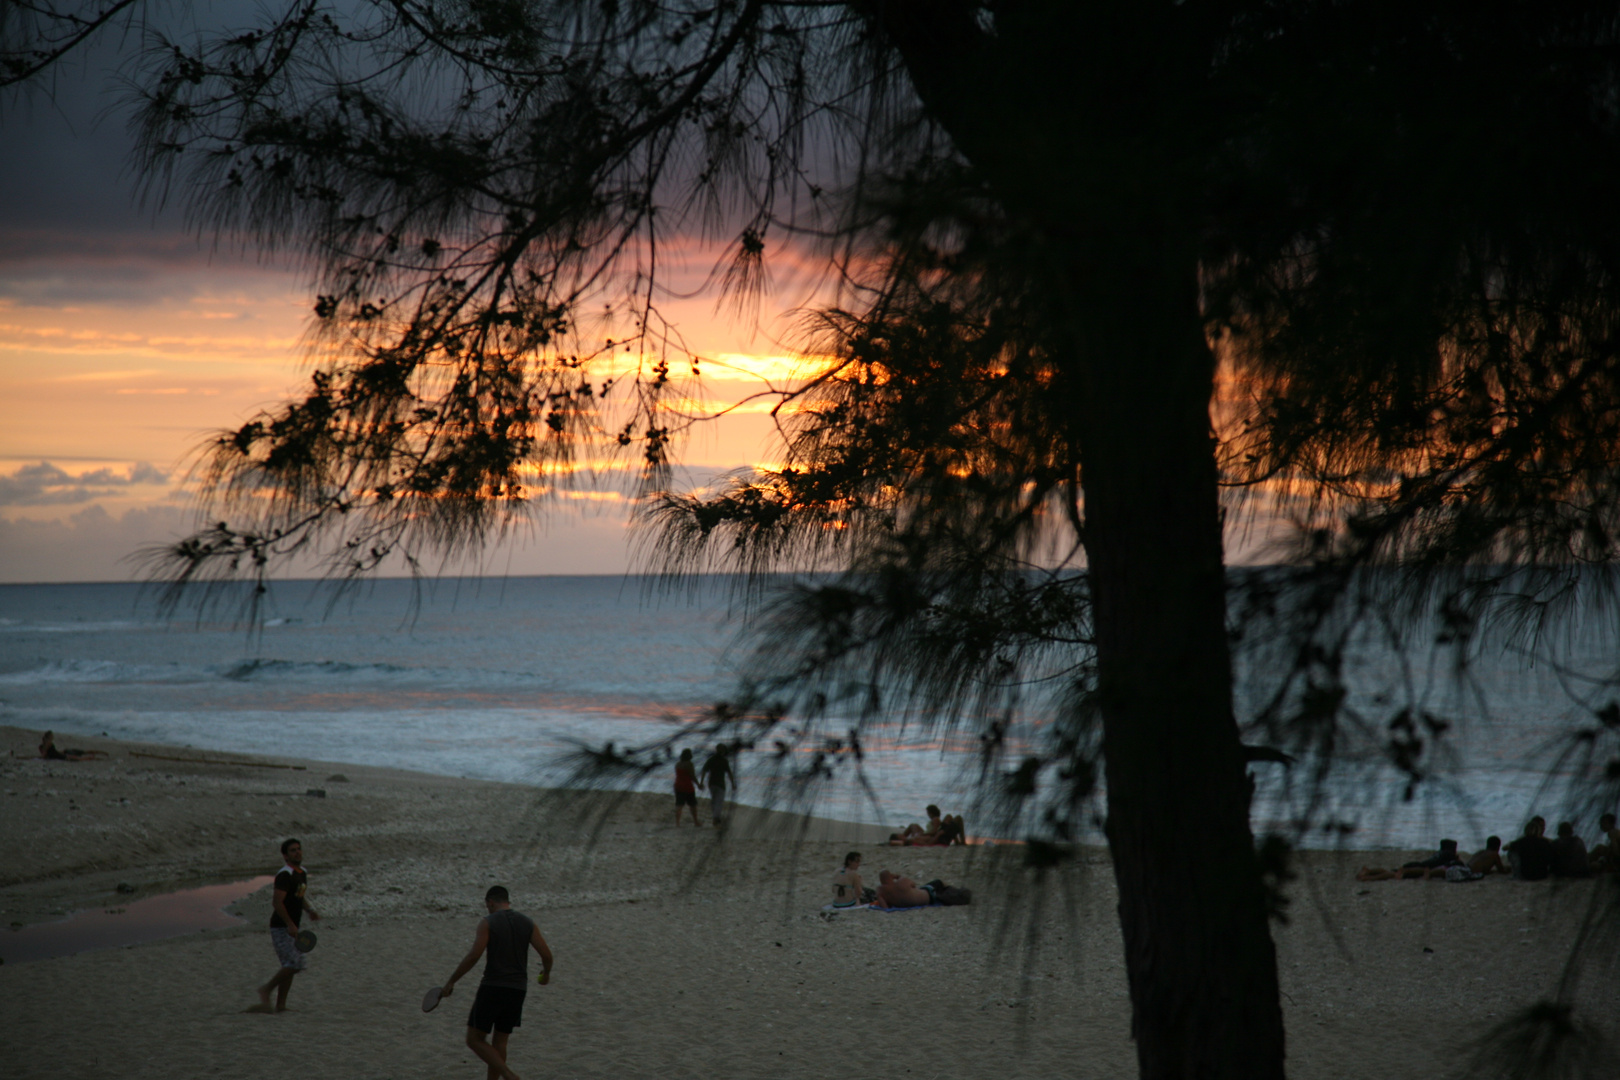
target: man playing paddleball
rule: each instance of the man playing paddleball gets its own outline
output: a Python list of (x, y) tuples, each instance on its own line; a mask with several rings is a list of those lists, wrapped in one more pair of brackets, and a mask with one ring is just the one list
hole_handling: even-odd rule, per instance
[(303, 868), (301, 842), (295, 838), (288, 838), (281, 846), (285, 864), (275, 877), (272, 896), (273, 906), (270, 927), (272, 943), (281, 966), (276, 975), (258, 989), (261, 1011), (271, 1011), (270, 994), (273, 988), (276, 993), (275, 1012), (284, 1012), (292, 979), (308, 965), (305, 953), (296, 948), (301, 916), (307, 912), (312, 920), (319, 921), (320, 915), (306, 902), (307, 875)]
[[(538, 983), (546, 986), (553, 963), (552, 953), (539, 930), (529, 918), (511, 909), (508, 890), (496, 885), (487, 891), (485, 901), (489, 915), (479, 922), (472, 947), (439, 992), (443, 998), (451, 995), (455, 983), (487, 952), (486, 967), (468, 1019), (466, 1043), (488, 1066), (487, 1080), (520, 1080), (506, 1064), (508, 1038), (519, 1024), (527, 987), (528, 949), (531, 945), (540, 956), (542, 968)], [(485, 1039), (493, 1031), (493, 1043)]]

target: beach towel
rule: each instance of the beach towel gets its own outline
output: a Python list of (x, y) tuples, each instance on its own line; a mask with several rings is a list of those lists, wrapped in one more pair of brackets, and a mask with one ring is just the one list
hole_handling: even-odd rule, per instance
[(875, 905), (867, 905), (867, 910), (886, 913), (892, 913), (909, 912), (923, 910), (935, 907), (946, 906), (936, 902), (930, 904), (905, 907), (879, 907)]

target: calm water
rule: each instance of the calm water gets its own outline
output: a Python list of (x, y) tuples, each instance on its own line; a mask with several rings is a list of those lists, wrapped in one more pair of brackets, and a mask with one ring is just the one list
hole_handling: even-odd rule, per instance
[(273, 882), (273, 876), (267, 875), (241, 881), (202, 887), (141, 899), (118, 907), (77, 912), (63, 920), (32, 925), (16, 930), (0, 931), (0, 958), (8, 964), (70, 955), (81, 952), (125, 946), (242, 924), (243, 918), (227, 913), (223, 908)]
[[(732, 679), (727, 647), (733, 635), (723, 591), (647, 603), (638, 582), (621, 578), (554, 577), (436, 583), (414, 608), (410, 583), (383, 580), (328, 613), (327, 594), (308, 582), (276, 585), (261, 635), (249, 635), (233, 624), (159, 618), (134, 585), (0, 585), (0, 723), (59, 732), (59, 745), (71, 745), (73, 734), (95, 734), (211, 750), (284, 755), (534, 784), (556, 781), (554, 757), (576, 742), (634, 744), (667, 733), (671, 720), (729, 695)], [(1551, 748), (1559, 731), (1591, 714), (1555, 674), (1508, 655), (1476, 672), (1476, 693), (1456, 695), (1443, 674), (1406, 658), (1363, 656), (1357, 691), (1371, 716), (1394, 689), (1459, 722), (1465, 750), (1444, 782), (1427, 786), (1408, 804), (1394, 778), (1378, 770), (1343, 769), (1331, 791), (1333, 815), (1357, 823), (1349, 847), (1427, 847), (1443, 832), (1475, 848), (1487, 830), (1509, 835), (1532, 808), (1553, 818), (1563, 812), (1547, 787)], [(971, 796), (964, 754), (891, 731), (877, 733), (867, 764), (881, 798), (876, 806), (851, 786), (835, 784), (816, 809), (834, 816), (891, 823), (917, 819), (925, 802), (965, 808)], [(1263, 765), (1259, 819), (1289, 816), (1275, 801), (1277, 768)], [(764, 801), (744, 755), (740, 799)]]

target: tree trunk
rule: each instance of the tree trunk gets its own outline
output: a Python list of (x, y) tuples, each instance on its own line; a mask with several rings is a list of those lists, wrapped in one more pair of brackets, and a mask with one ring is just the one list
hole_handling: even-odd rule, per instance
[(1274, 951), (1249, 820), (1250, 786), (1233, 712), (1217, 470), (1209, 412), (1215, 373), (1198, 306), (1196, 210), (1204, 183), (1197, 142), (1208, 137), (1193, 109), (1208, 62), (1200, 14), (1180, 5), (1014, 5), (998, 12), (994, 34), (986, 31), (980, 6), (961, 0), (864, 0), (855, 5), (899, 52), (919, 99), (1022, 230), (1055, 310), (1052, 355), (1070, 357), (1085, 503), (1085, 539), (1093, 603), (1108, 796), (1108, 834), (1117, 880), (1141, 1076), (1146, 1080), (1279, 1080), (1284, 1074), (1284, 1038)]
[(1274, 952), (1249, 820), (1251, 788), (1233, 714), (1217, 474), (1209, 413), (1214, 367), (1198, 316), (1194, 266), (1137, 273), (1118, 265), (1109, 292), (1116, 302), (1091, 310), (1082, 441), (1086, 543), (1093, 600), (1108, 799), (1107, 833), (1117, 880), (1141, 1076), (1153, 1080), (1267, 1080), (1284, 1076), (1284, 1038)]

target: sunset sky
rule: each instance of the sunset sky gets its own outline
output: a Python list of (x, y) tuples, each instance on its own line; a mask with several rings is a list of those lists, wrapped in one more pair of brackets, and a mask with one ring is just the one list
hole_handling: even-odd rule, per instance
[[(0, 115), (0, 370), (0, 582), (119, 580), (139, 575), (130, 553), (186, 533), (194, 512), (182, 482), (189, 454), (213, 431), (229, 427), (300, 386), (307, 375), (297, 347), (312, 303), (302, 277), (289, 267), (219, 249), (187, 229), (182, 208), (142, 206), (128, 165), (129, 137), (111, 78), (116, 52), (111, 44), (60, 75), (52, 92), (6, 105)], [(791, 322), (777, 313), (808, 298), (790, 275), (777, 274), (780, 287), (762, 306), (758, 329), (716, 313), (712, 297), (682, 302), (665, 308), (693, 349), (720, 362), (706, 365), (704, 391), (715, 402), (732, 401), (761, 386), (750, 373), (787, 374)], [(597, 494), (539, 518), (533, 533), (489, 552), (480, 569), (490, 573), (615, 573), (628, 568), (623, 500)], [(757, 409), (705, 427), (684, 447), (682, 462), (700, 476), (756, 461), (769, 450), (767, 418)], [(675, 286), (696, 285), (708, 274), (715, 253), (694, 248), (677, 270)]]

